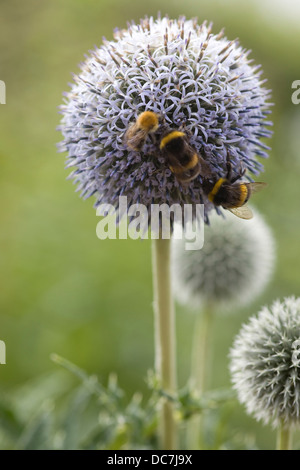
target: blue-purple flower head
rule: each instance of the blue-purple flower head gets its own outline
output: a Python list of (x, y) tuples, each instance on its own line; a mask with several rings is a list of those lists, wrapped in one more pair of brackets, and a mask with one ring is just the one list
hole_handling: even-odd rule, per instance
[(206, 160), (215, 176), (224, 177), (227, 171), (226, 160), (229, 153), (234, 175), (238, 175), (244, 167), (247, 171), (245, 175), (249, 180), (263, 170), (259, 157), (267, 157), (268, 148), (260, 139), (271, 136), (269, 119), (269, 91), (264, 88), (259, 65), (255, 66), (249, 58), (249, 52), (240, 46), (237, 39), (232, 41), (223, 36), (223, 31), (213, 35), (211, 25), (181, 18), (175, 21), (165, 17), (156, 19), (146, 17), (138, 24), (131, 24), (127, 30), (116, 30), (113, 41), (104, 40), (102, 46), (93, 50), (82, 65), (80, 74), (74, 77), (74, 82), (65, 97), (65, 104), (60, 108), (63, 115), (60, 127), (64, 137), (59, 149), (68, 152), (67, 167), (74, 169), (71, 175), (83, 197), (96, 196), (96, 206), (102, 203), (113, 204), (117, 209), (119, 196), (127, 196), (129, 204), (142, 203), (149, 207), (153, 203), (205, 204), (205, 216), (214, 207), (203, 192), (201, 174), (187, 185), (181, 184), (169, 167), (159, 145), (162, 129), (160, 125), (155, 133), (147, 138), (141, 150), (133, 150), (126, 144), (125, 133), (143, 111), (151, 111), (157, 113), (161, 121), (172, 129), (182, 129), (188, 137), (190, 145)]

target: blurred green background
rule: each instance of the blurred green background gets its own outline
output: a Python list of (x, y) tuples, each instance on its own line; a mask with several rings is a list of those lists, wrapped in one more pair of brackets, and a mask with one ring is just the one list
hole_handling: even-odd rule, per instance
[[(0, 245), (0, 339), (5, 341), (7, 350), (7, 365), (0, 365), (0, 397), (13, 397), (26, 418), (45, 399), (73, 386), (67, 373), (57, 373), (58, 366), (51, 362), (49, 354), (56, 352), (104, 380), (114, 370), (129, 396), (137, 389), (146, 392), (145, 375), (154, 366), (151, 263), (151, 245), (149, 241), (99, 241), (96, 236), (97, 217), (91, 201), (82, 201), (75, 192), (64, 168), (64, 156), (56, 152), (56, 143), (62, 139), (56, 130), (59, 120), (58, 107), (62, 101), (62, 93), (88, 50), (101, 43), (102, 35), (111, 40), (114, 27), (126, 27), (126, 22), (159, 12), (176, 18), (180, 14), (214, 21), (214, 33), (225, 26), (228, 39), (239, 37), (242, 45), (252, 50), (252, 58), (263, 66), (264, 74), (273, 90), (274, 111), (272, 117), (275, 126), (270, 157), (265, 163), (265, 174), (262, 179), (269, 184), (268, 190), (256, 197), (256, 205), (274, 231), (278, 248), (276, 271), (272, 283), (262, 297), (249, 307), (229, 317), (220, 313), (215, 323), (213, 387), (222, 387), (230, 384), (227, 355), (233, 339), (244, 321), (262, 305), (291, 294), (300, 295), (300, 249), (299, 185), (300, 167), (299, 143), (300, 107), (291, 104), (292, 82), (300, 78), (299, 54), (300, 34), (299, 7), (293, 2), (252, 2), (204, 0), (168, 1), (153, 0), (148, 7), (141, 1), (103, 0), (0, 0), (0, 79), (5, 81), (7, 89), (7, 105), (0, 105), (0, 193), (1, 219)], [(179, 384), (183, 387), (188, 377), (193, 315), (177, 307), (177, 331)], [(258, 446), (263, 449), (274, 448), (274, 433), (246, 416), (242, 407), (237, 407), (230, 417), (230, 427), (238, 433), (256, 434)]]

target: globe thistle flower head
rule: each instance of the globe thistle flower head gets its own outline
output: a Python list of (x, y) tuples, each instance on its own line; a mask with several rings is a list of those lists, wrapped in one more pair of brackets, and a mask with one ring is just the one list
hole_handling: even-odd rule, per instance
[[(269, 91), (263, 88), (260, 67), (254, 66), (248, 56), (249, 52), (242, 48), (237, 40), (229, 41), (222, 33), (212, 34), (212, 25), (182, 18), (175, 20), (165, 18), (145, 18), (138, 24), (130, 24), (127, 30), (116, 30), (112, 41), (104, 40), (102, 46), (92, 51), (81, 66), (80, 74), (75, 76), (70, 91), (65, 94), (65, 104), (61, 106), (62, 120), (59, 128), (64, 138), (59, 150), (68, 152), (67, 167), (75, 169), (71, 174), (83, 198), (96, 195), (96, 207), (101, 203), (113, 204), (117, 209), (119, 195), (127, 196), (129, 204), (142, 203), (148, 207), (153, 203), (205, 204), (205, 218), (213, 205), (203, 193), (201, 174), (187, 185), (182, 185), (171, 170), (159, 145), (162, 135), (166, 128), (183, 130), (194, 150), (205, 159), (214, 175), (222, 176), (226, 175), (226, 158), (229, 153), (234, 174), (238, 175), (243, 167), (247, 170), (247, 178), (251, 180), (251, 174), (256, 175), (264, 168), (257, 158), (267, 156), (268, 148), (260, 139), (270, 136), (268, 116), (269, 112)], [(145, 111), (155, 113), (159, 118), (159, 125), (146, 138), (140, 149), (134, 149), (125, 138), (127, 131)]]
[(214, 305), (218, 311), (228, 311), (240, 306), (244, 306), (254, 300), (263, 290), (270, 280), (273, 271), (275, 255), (275, 244), (271, 230), (260, 215), (255, 211), (254, 218), (250, 220), (242, 220), (227, 211), (226, 218), (220, 217), (216, 214), (211, 215), (210, 226), (204, 227), (204, 243), (202, 249), (190, 251), (185, 250), (185, 241), (174, 237), (172, 241), (172, 261), (173, 289), (178, 302), (189, 307), (194, 310), (199, 310), (203, 304)]
[(245, 405), (247, 412), (265, 423), (277, 427), (282, 423), (287, 427), (299, 427), (300, 421), (300, 298), (289, 297), (281, 302), (276, 300), (270, 308), (265, 307), (255, 316), (251, 317), (248, 323), (244, 325), (235, 340), (230, 354), (231, 358), (230, 368), (233, 383), (241, 403)]

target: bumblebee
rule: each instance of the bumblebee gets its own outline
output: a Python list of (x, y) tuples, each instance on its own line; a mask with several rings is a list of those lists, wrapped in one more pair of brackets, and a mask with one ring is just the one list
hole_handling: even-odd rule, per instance
[(164, 133), (160, 142), (160, 149), (166, 157), (168, 165), (170, 169), (180, 183), (186, 184), (195, 179), (198, 175), (207, 176), (212, 173), (207, 162), (201, 157), (198, 154), (192, 147), (189, 142), (187, 135), (183, 132), (176, 130), (171, 130), (171, 129)]
[(155, 132), (158, 128), (159, 124), (159, 118), (157, 114), (153, 112), (149, 111), (145, 111), (139, 115), (137, 119), (128, 129), (125, 134), (125, 142), (130, 149), (137, 151), (141, 150), (145, 142), (148, 135)]
[(231, 164), (228, 160), (227, 165), (227, 174), (226, 178), (213, 179), (204, 179), (203, 184), (203, 189), (209, 200), (217, 206), (221, 206), (225, 209), (228, 210), (238, 217), (245, 219), (251, 219), (253, 216), (252, 212), (246, 204), (253, 193), (259, 191), (264, 188), (267, 184), (263, 182), (257, 182), (247, 183), (243, 182), (239, 183), (237, 181), (244, 175), (245, 170), (235, 177), (232, 177), (232, 169)]

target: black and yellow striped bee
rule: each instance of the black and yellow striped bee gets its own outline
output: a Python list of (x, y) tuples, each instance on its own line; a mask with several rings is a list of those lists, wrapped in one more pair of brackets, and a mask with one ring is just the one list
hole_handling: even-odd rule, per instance
[(159, 123), (159, 116), (155, 113), (151, 111), (145, 111), (139, 115), (137, 119), (128, 129), (125, 134), (125, 141), (128, 147), (133, 150), (138, 151), (142, 149), (149, 134), (154, 133), (158, 129)]
[(263, 182), (252, 182), (248, 183), (242, 182), (238, 183), (237, 181), (244, 175), (245, 171), (234, 177), (232, 177), (232, 169), (231, 164), (228, 160), (227, 165), (227, 174), (226, 178), (220, 178), (204, 179), (203, 184), (203, 190), (207, 195), (208, 199), (216, 205), (228, 210), (238, 217), (245, 219), (251, 219), (253, 216), (252, 212), (246, 204), (253, 193), (259, 191), (264, 188), (267, 184)]
[(160, 149), (166, 157), (168, 165), (170, 169), (180, 183), (186, 184), (194, 180), (198, 175), (207, 176), (211, 174), (210, 168), (206, 161), (193, 149), (186, 134), (178, 130), (174, 130), (168, 129), (163, 135), (160, 142)]

